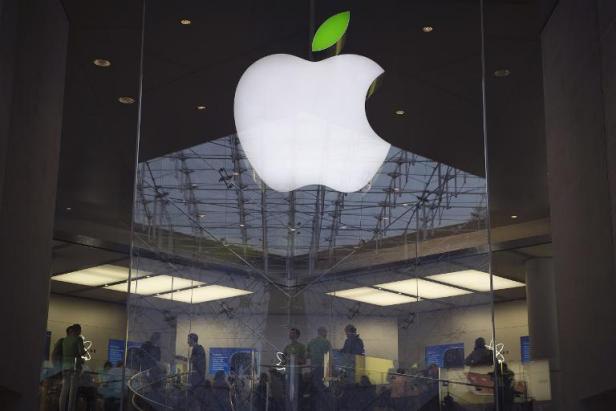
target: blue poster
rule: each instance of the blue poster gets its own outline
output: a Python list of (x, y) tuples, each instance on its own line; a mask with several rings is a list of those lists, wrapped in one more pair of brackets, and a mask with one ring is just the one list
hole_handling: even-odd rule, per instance
[(439, 368), (460, 367), (464, 366), (464, 343), (452, 343), (448, 344), (426, 346), (425, 351), (425, 363), (427, 367), (432, 364), (436, 364)]
[(530, 340), (530, 336), (521, 336), (520, 338), (520, 342), (521, 362), (523, 363), (530, 362), (531, 360)]
[[(214, 374), (218, 371), (222, 371), (228, 374), (232, 363), (232, 358), (236, 357), (236, 361), (244, 362), (248, 361), (250, 364), (251, 353), (255, 350), (248, 348), (231, 348), (211, 347), (209, 350), (209, 361), (208, 374)], [(237, 356), (238, 353), (247, 353), (249, 356)], [(239, 358), (244, 357), (246, 358)]]
[[(114, 366), (119, 362), (124, 360), (124, 352), (125, 340), (109, 339), (108, 346), (108, 354), (107, 359)], [(139, 348), (141, 345), (141, 343), (129, 341), (128, 346), (129, 350), (132, 348)]]

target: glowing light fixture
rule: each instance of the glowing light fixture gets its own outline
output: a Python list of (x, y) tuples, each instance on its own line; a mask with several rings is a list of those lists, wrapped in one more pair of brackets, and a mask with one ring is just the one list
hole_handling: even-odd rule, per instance
[(434, 31), (434, 27), (432, 26), (423, 26), (422, 29), (423, 32), (426, 33), (430, 33)]
[(118, 101), (123, 104), (133, 104), (135, 103), (135, 99), (129, 96), (122, 96), (118, 98)]
[(99, 67), (105, 67), (103, 68), (109, 67), (111, 66), (111, 62), (109, 60), (105, 59), (98, 58), (93, 60), (93, 64)]
[(114, 265), (99, 265), (101, 266), (92, 267), (81, 270), (54, 276), (53, 275), (52, 280), (88, 286), (101, 286), (110, 283), (128, 280), (128, 268)]
[[(465, 270), (461, 271), (428, 276), (426, 278), (451, 285), (465, 288), (479, 292), (483, 292), (490, 291), (490, 275), (485, 272), (474, 270)], [(493, 283), (493, 289), (498, 290), (525, 286), (525, 284), (520, 282), (493, 275), (492, 279)]]
[(511, 215), (510, 218), (512, 219), (516, 219), (519, 217), (516, 215)]
[[(204, 284), (204, 283), (188, 279), (178, 277), (174, 277), (166, 275), (156, 275), (158, 276), (146, 277), (137, 279), (131, 281), (130, 292), (135, 294), (144, 295), (150, 295), (163, 292), (168, 292)], [(128, 282), (105, 287), (107, 289), (124, 292), (128, 292)]]
[(388, 290), (400, 292), (417, 296), (422, 298), (433, 299), (443, 298), (472, 293), (469, 291), (458, 288), (421, 279), (413, 278), (389, 283), (377, 284), (376, 287), (383, 288)]
[(385, 306), (409, 303), (418, 301), (414, 297), (398, 294), (394, 292), (384, 291), (369, 287), (360, 287), (358, 288), (329, 292), (326, 294), (333, 296), (380, 306)]
[(508, 69), (504, 68), (503, 69), (499, 69), (494, 72), (494, 76), (497, 77), (503, 78), (504, 77), (508, 77), (511, 73), (512, 72)]
[(196, 105), (196, 109), (201, 111), (206, 109), (206, 106), (202, 105), (198, 105), (197, 107)]
[(188, 303), (199, 303), (235, 297), (253, 293), (250, 291), (217, 285), (210, 285), (201, 287), (193, 288), (181, 291), (163, 294), (156, 296), (159, 298)]
[(277, 191), (286, 192), (311, 184), (322, 184), (341, 192), (352, 192), (360, 190), (369, 183), (385, 159), (390, 146), (373, 131), (366, 117), (365, 104), (366, 92), (376, 77), (383, 73), (383, 69), (371, 59), (357, 55), (339, 55), (317, 62), (310, 62), (291, 55), (275, 54), (263, 58), (252, 64), (243, 74), (236, 88), (234, 107), (234, 115), (238, 135), (247, 158), (258, 175), (268, 186)]
[(399, 116), (401, 116), (405, 114), (405, 111), (400, 109), (399, 109), (395, 111), (395, 114)]
[(180, 22), (181, 25), (188, 25), (192, 24), (192, 21), (189, 19), (183, 18), (185, 19), (181, 19)]

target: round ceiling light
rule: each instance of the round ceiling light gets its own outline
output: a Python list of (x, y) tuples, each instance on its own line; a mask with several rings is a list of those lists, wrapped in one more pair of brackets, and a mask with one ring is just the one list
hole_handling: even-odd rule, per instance
[(516, 219), (519, 217), (516, 215), (511, 215), (510, 218), (512, 219)]
[(111, 66), (111, 62), (109, 60), (100, 58), (98, 58), (93, 60), (93, 64), (99, 67), (109, 67)]
[(118, 98), (118, 101), (123, 104), (131, 104), (135, 103), (135, 99), (129, 96), (122, 96)]
[(395, 114), (401, 116), (405, 114), (405, 111), (401, 109), (397, 109), (399, 110), (395, 110)]
[(193, 22), (189, 19), (184, 19), (186, 18), (182, 19), (181, 18), (180, 23), (182, 25), (189, 25)]
[(199, 105), (195, 107), (197, 108), (195, 109), (202, 111), (200, 110), (205, 110), (206, 108), (207, 107), (203, 105)]
[(494, 76), (499, 78), (508, 77), (511, 73), (512, 72), (508, 69), (504, 68), (503, 69), (499, 69), (494, 72)]
[(425, 33), (429, 33), (433, 31), (434, 29), (433, 27), (428, 25), (429, 26), (424, 26), (422, 27), (422, 31)]

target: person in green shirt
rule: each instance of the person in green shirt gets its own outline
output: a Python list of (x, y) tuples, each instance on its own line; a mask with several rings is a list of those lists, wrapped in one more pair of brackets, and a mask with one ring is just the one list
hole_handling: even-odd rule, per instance
[(315, 368), (319, 367), (323, 368), (325, 354), (329, 352), (331, 348), (331, 345), (327, 338), (327, 329), (324, 327), (319, 327), (317, 331), (317, 336), (310, 341), (307, 346), (307, 356), (310, 361), (310, 365)]
[(63, 377), (62, 388), (60, 396), (60, 410), (74, 411), (76, 403), (76, 396), (78, 388), (78, 378), (82, 367), (83, 361), (82, 357), (86, 352), (81, 335), (81, 326), (77, 323), (68, 328), (70, 329), (68, 335), (62, 340), (62, 369)]
[(284, 354), (288, 365), (293, 357), (295, 361), (295, 365), (302, 365), (305, 363), (306, 355), (306, 346), (298, 341), (301, 334), (299, 329), (295, 328), (291, 328), (289, 331), (289, 338), (291, 341), (284, 349)]

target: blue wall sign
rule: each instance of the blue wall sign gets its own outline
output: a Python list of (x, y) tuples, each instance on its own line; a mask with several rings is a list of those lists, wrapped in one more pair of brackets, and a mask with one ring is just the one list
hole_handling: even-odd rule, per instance
[(520, 342), (521, 362), (523, 363), (530, 362), (531, 360), (531, 354), (530, 337), (528, 336), (521, 336), (520, 338)]
[[(426, 346), (425, 351), (425, 363), (427, 367), (432, 364), (436, 364), (439, 368), (452, 367), (458, 367), (463, 366), (464, 356), (464, 343), (452, 343), (448, 344)], [(448, 360), (446, 365), (445, 359), (446, 355)]]
[[(116, 339), (109, 339), (108, 346), (107, 360), (112, 363), (113, 366), (116, 366), (117, 362), (124, 361), (124, 351), (125, 341)], [(139, 348), (142, 343), (129, 341), (128, 344), (129, 349), (134, 348)]]
[(218, 371), (222, 371), (228, 374), (230, 369), (231, 359), (235, 353), (251, 353), (255, 350), (248, 348), (233, 348), (211, 347), (209, 350), (208, 374), (214, 374)]

